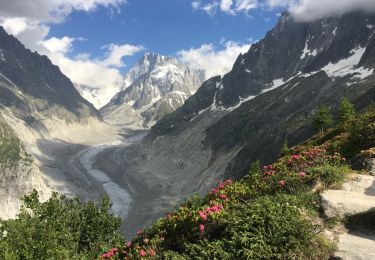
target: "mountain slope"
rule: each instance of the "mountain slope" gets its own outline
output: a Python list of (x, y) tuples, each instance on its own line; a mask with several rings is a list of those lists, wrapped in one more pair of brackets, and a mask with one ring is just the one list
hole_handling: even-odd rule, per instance
[[(61, 178), (52, 184), (50, 172), (58, 171), (57, 167), (51, 167), (46, 161), (55, 158), (45, 151), (47, 144), (66, 143), (82, 141), (82, 136), (88, 135), (83, 132), (88, 131), (92, 128), (105, 127), (98, 111), (78, 93), (72, 83), (46, 56), (42, 56), (25, 48), (17, 39), (7, 33), (0, 26), (0, 167), (1, 183), (0, 218), (14, 217), (21, 204), (19, 200), (22, 196), (36, 189), (47, 195), (52, 189), (57, 190), (65, 184)], [(61, 171), (59, 176), (64, 177), (66, 172)], [(8, 158), (5, 165), (2, 158)], [(12, 165), (8, 164), (11, 159)]]
[(134, 125), (142, 127), (148, 127), (165, 115), (174, 111), (183, 104), (186, 99), (193, 94), (203, 81), (205, 74), (201, 71), (192, 70), (186, 65), (174, 58), (151, 53), (146, 53), (138, 62), (124, 77), (124, 90), (115, 95), (108, 104), (103, 107), (100, 111), (107, 121), (113, 122), (117, 124), (123, 124)]
[(59, 68), (52, 64), (48, 58), (26, 49), (18, 40), (6, 33), (2, 27), (0, 27), (0, 50), (1, 55), (0, 64), (0, 104), (18, 111), (21, 115), (25, 111), (30, 114), (34, 113), (38, 113), (43, 116), (49, 117), (53, 116), (61, 119), (76, 120), (86, 117), (91, 117), (101, 118), (96, 110), (90, 103), (83, 99), (66, 76), (62, 74)]
[[(342, 96), (347, 96), (359, 109), (373, 100), (374, 84), (374, 60), (372, 54), (375, 49), (375, 29), (371, 25), (375, 24), (375, 16), (358, 13), (351, 13), (338, 18), (327, 18), (318, 20), (312, 23), (296, 23), (288, 13), (284, 13), (276, 27), (268, 33), (265, 38), (251, 47), (248, 53), (239, 56), (231, 72), (221, 78), (214, 78), (203, 84), (196, 94), (189, 99), (184, 106), (161, 120), (153, 127), (148, 139), (152, 148), (156, 146), (152, 142), (158, 137), (167, 138), (189, 130), (196, 120), (205, 120), (215, 114), (220, 113), (226, 115), (217, 122), (199, 130), (206, 133), (203, 142), (214, 154), (210, 160), (211, 165), (215, 164), (216, 156), (241, 148), (241, 150), (233, 160), (229, 161), (225, 171), (226, 176), (240, 176), (245, 173), (251, 161), (259, 159), (266, 163), (273, 160), (285, 139), (293, 145), (309, 137), (313, 133), (309, 123), (317, 107), (324, 104), (335, 110)], [(157, 147), (164, 147), (160, 143)]]
[[(353, 102), (358, 110), (375, 101), (375, 82), (373, 58), (375, 29), (368, 25), (375, 23), (375, 15), (352, 13), (336, 18), (321, 19), (311, 23), (297, 23), (285, 12), (275, 28), (268, 33), (265, 38), (251, 47), (248, 53), (239, 56), (231, 72), (222, 77), (218, 76), (208, 80), (177, 110), (158, 121), (141, 144), (128, 149), (116, 148), (113, 152), (113, 160), (110, 165), (101, 167), (103, 171), (110, 172), (114, 168), (123, 170), (123, 182), (142, 183), (148, 189), (153, 191), (154, 200), (147, 206), (142, 205), (141, 212), (149, 212), (177, 202), (190, 194), (207, 192), (214, 184), (225, 178), (239, 178), (248, 172), (251, 163), (260, 158), (262, 164), (273, 161), (277, 156), (283, 143), (287, 141), (291, 146), (299, 143), (314, 134), (311, 124), (312, 118), (320, 105), (327, 105), (335, 114), (341, 98), (345, 96)], [(130, 215), (127, 223), (135, 230), (140, 228)], [(309, 39), (317, 39), (316, 46), (308, 43)], [(274, 59), (271, 52), (279, 58)], [(159, 215), (166, 213), (160, 210)]]

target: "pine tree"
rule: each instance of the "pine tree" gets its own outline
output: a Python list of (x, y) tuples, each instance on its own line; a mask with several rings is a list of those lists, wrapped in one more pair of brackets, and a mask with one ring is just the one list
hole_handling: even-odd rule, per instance
[(320, 132), (324, 132), (328, 127), (332, 125), (333, 121), (332, 119), (332, 115), (329, 112), (329, 111), (328, 107), (323, 105), (319, 107), (318, 111), (314, 117), (312, 124), (312, 125), (315, 130), (319, 130)]
[(341, 124), (345, 123), (353, 117), (355, 113), (355, 109), (353, 104), (346, 98), (342, 98), (339, 109), (339, 120)]
[(289, 148), (287, 140), (286, 140), (283, 145), (280, 151), (280, 156), (285, 156), (291, 153), (292, 150)]
[(261, 169), (261, 165), (259, 160), (258, 160), (254, 162), (253, 162), (250, 167), (249, 174), (251, 176), (258, 176), (260, 175), (262, 170)]

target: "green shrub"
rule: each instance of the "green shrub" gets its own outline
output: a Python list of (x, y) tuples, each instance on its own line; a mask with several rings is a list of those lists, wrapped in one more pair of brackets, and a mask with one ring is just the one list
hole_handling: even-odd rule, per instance
[(35, 191), (30, 195), (24, 197), (24, 205), (17, 219), (11, 220), (1, 220), (0, 225), (0, 259), (93, 259), (101, 252), (103, 247), (108, 247), (108, 245), (122, 243), (121, 237), (117, 232), (121, 222), (120, 220), (109, 213), (110, 204), (107, 198), (103, 199), (100, 205), (96, 206), (91, 202), (84, 204), (77, 199), (68, 199), (55, 193), (47, 202), (40, 203), (38, 195)]
[(305, 197), (286, 195), (280, 195), (276, 196), (265, 196), (248, 203), (235, 203), (228, 208), (229, 214), (225, 215), (220, 221), (221, 223), (220, 236), (214, 237), (205, 235), (193, 242), (186, 242), (183, 250), (176, 250), (172, 248), (165, 247), (166, 245), (161, 242), (161, 252), (167, 251), (163, 255), (163, 259), (290, 259), (327, 258), (332, 252), (333, 247), (330, 243), (320, 237), (318, 231), (321, 229), (311, 223), (308, 212), (301, 206), (316, 201), (316, 196), (312, 195)]
[(339, 188), (345, 180), (347, 176), (350, 171), (349, 167), (343, 166), (341, 167), (329, 165), (324, 165), (320, 166), (314, 167), (308, 169), (307, 171), (309, 175), (311, 175), (314, 179), (318, 179), (319, 180), (328, 188)]

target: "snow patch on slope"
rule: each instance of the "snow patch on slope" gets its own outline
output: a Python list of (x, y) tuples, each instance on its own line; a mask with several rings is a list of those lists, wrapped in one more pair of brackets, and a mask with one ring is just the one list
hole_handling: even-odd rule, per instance
[(306, 40), (304, 49), (300, 58), (302, 60), (306, 58), (308, 56), (315, 56), (317, 55), (317, 51), (316, 49), (314, 50), (310, 50), (308, 46), (308, 40)]
[(321, 69), (326, 72), (328, 76), (333, 78), (336, 77), (343, 77), (350, 74), (356, 74), (355, 77), (360, 79), (364, 79), (374, 73), (374, 69), (370, 69), (362, 67), (356, 67), (360, 61), (362, 57), (365, 52), (366, 48), (360, 47), (356, 47), (358, 48), (354, 49), (349, 53), (352, 55), (345, 59), (343, 59), (334, 64), (331, 62)]

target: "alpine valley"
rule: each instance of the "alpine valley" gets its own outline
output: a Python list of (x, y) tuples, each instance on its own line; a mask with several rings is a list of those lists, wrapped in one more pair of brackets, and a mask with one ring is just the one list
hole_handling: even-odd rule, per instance
[[(153, 259), (321, 259), (341, 253), (348, 238), (340, 236), (325, 244), (314, 235), (308, 251), (300, 248), (289, 241), (303, 241), (310, 234), (306, 225), (293, 222), (298, 232), (285, 226), (285, 234), (274, 230), (267, 232), (280, 236), (274, 246), (272, 238), (265, 243), (271, 248), (258, 247), (255, 231), (247, 236), (244, 227), (257, 227), (289, 214), (294, 220), (305, 214), (301, 221), (324, 222), (320, 208), (328, 215), (336, 210), (333, 200), (329, 195), (322, 195), (322, 200), (311, 198), (317, 194), (337, 189), (347, 180), (329, 182), (323, 173), (310, 174), (305, 165), (299, 163), (295, 178), (285, 174), (300, 157), (294, 153), (310, 151), (305, 154), (312, 158), (323, 151), (319, 145), (330, 142), (324, 151), (342, 146), (340, 141), (353, 133), (348, 123), (343, 126), (330, 125), (330, 130), (318, 132), (311, 126), (324, 105), (329, 110), (335, 122), (341, 119), (340, 105), (344, 97), (360, 113), (352, 125), (366, 122), (368, 140), (355, 143), (361, 150), (344, 154), (349, 162), (339, 170), (344, 172), (352, 165), (353, 170), (366, 169), (370, 164), (359, 159), (374, 141), (374, 118), (366, 114), (375, 101), (375, 15), (358, 11), (332, 17), (319, 18), (311, 22), (297, 22), (289, 12), (282, 13), (275, 27), (245, 53), (239, 54), (230, 72), (207, 79), (204, 69), (196, 69), (174, 57), (145, 52), (138, 62), (123, 77), (122, 85), (106, 105), (97, 89), (73, 82), (66, 76), (46, 57), (27, 49), (14, 37), (0, 27), (0, 218), (15, 219), (22, 204), (20, 198), (37, 190), (41, 201), (46, 201), (54, 191), (69, 197), (77, 197), (84, 201), (98, 201), (107, 194), (112, 204), (111, 212), (122, 218), (120, 233), (133, 240), (134, 248), (130, 242), (121, 253), (118, 240), (107, 240), (99, 251), (104, 259), (140, 259), (146, 257)], [(267, 182), (264, 186), (248, 172), (254, 173), (254, 165), (261, 166), (262, 181)], [(372, 182), (367, 188), (368, 205), (375, 206)], [(315, 163), (331, 163), (338, 155), (323, 155)], [(371, 259), (373, 252), (368, 252), (362, 258), (346, 253), (342, 259)], [(264, 222), (253, 219), (255, 209), (264, 213)], [(279, 206), (289, 204), (278, 213), (273, 212), (273, 197)], [(289, 182), (305, 188), (297, 193), (294, 188), (287, 189)], [(54, 255), (60, 259), (77, 259), (78, 255)], [(267, 177), (269, 170), (280, 171), (280, 177)], [(372, 228), (367, 243), (371, 247), (375, 242)], [(195, 194), (203, 196), (200, 200), (194, 197), (177, 208), (179, 204)], [(350, 184), (351, 192), (360, 192), (359, 185)], [(241, 223), (242, 235), (231, 233)], [(283, 238), (294, 234), (301, 238), (289, 237), (287, 242), (280, 242)], [(312, 177), (305, 182), (296, 182), (307, 175)], [(313, 251), (322, 252), (320, 256), (308, 255)], [(276, 186), (268, 186), (268, 180), (275, 180)], [(326, 246), (333, 241), (339, 241), (338, 246)], [(281, 156), (295, 156), (289, 162)], [(169, 217), (158, 219), (171, 211)], [(334, 236), (336, 229), (325, 237)], [(288, 147), (289, 153), (279, 153)], [(303, 203), (298, 200), (303, 192)], [(286, 189), (280, 192), (275, 190), (281, 187)], [(107, 252), (110, 246), (117, 249)], [(281, 246), (291, 246), (284, 250)]]

